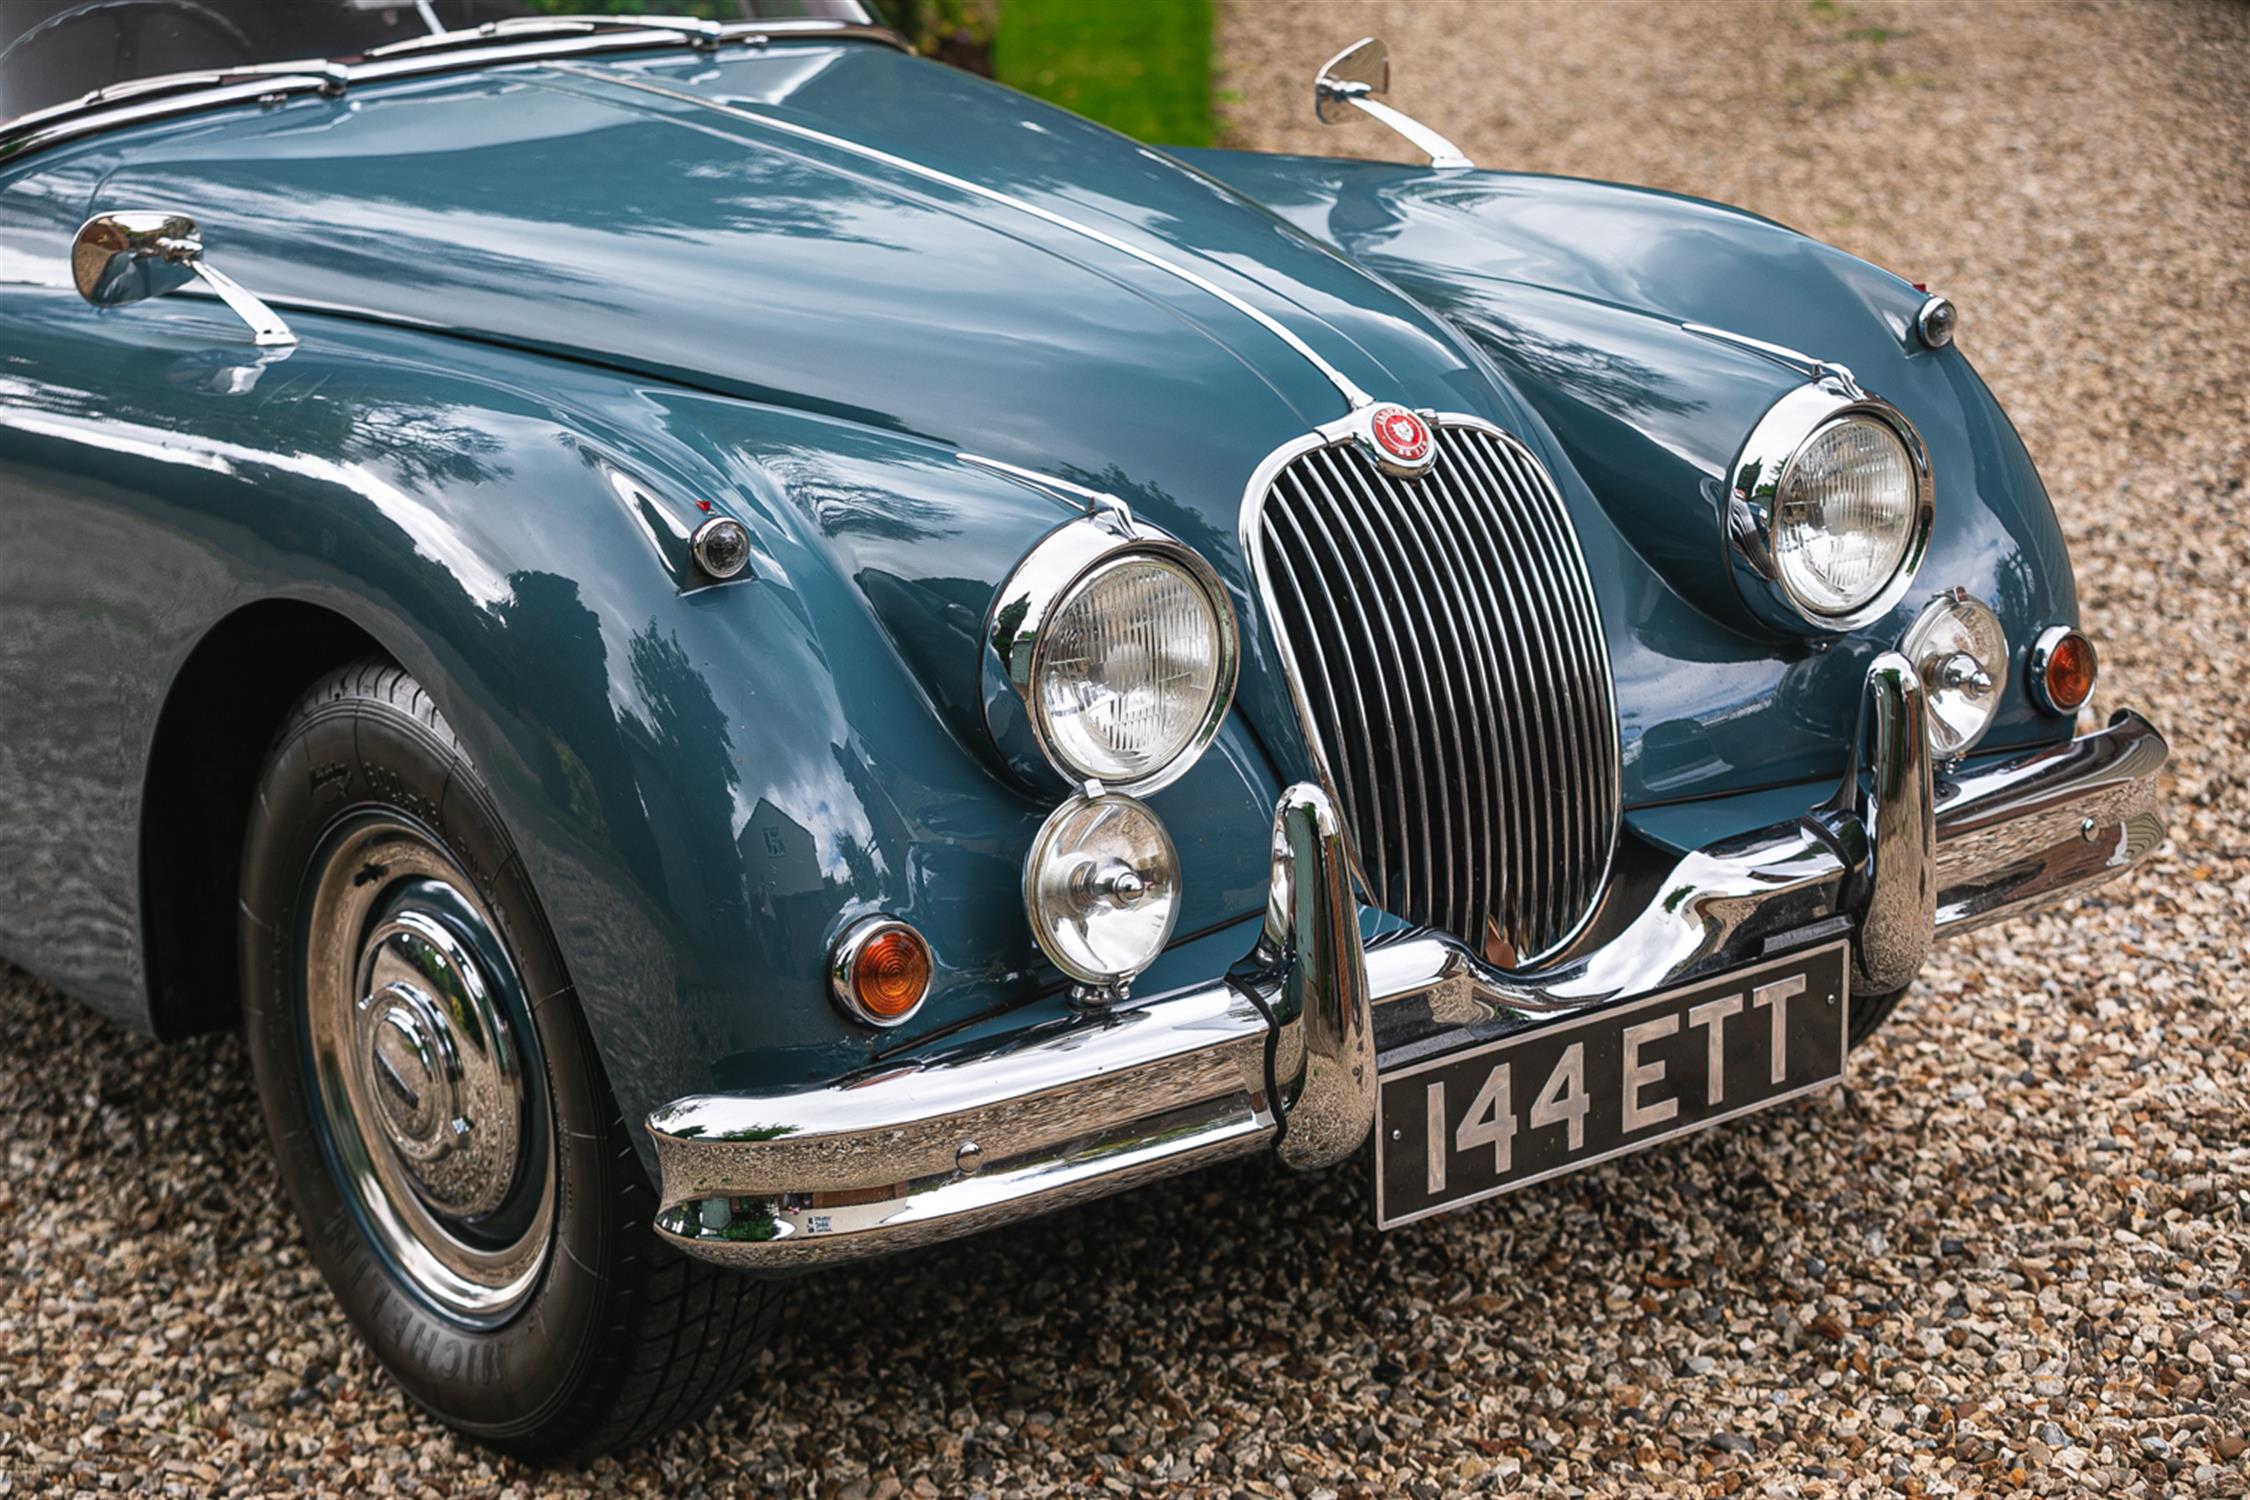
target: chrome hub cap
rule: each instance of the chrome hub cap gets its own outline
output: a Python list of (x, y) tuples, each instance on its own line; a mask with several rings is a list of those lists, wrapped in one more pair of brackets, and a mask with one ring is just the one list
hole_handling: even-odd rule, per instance
[(537, 1043), (520, 979), (472, 882), (418, 829), (387, 814), (355, 818), (329, 837), (312, 867), (305, 949), (305, 1030), (325, 1151), (365, 1233), (403, 1282), (444, 1314), (481, 1327), (504, 1321), (529, 1297), (548, 1256), (555, 1201), (553, 1140)]
[(436, 1208), (461, 1216), (489, 1215), (504, 1203), (518, 1154), (523, 1098), (511, 1031), (466, 942), (440, 919), (408, 907), (376, 931), (365, 944), (353, 1048), (364, 1069), (360, 1087), (416, 1191)]
[[(427, 997), (403, 986), (395, 986), (361, 1001), (362, 1020), (373, 1091), (393, 1148), (413, 1163), (426, 1164), (443, 1155), (449, 1144), (439, 1130), (453, 1115), (453, 1091), (458, 1078), (457, 1055)], [(429, 1177), (417, 1172), (417, 1183), (428, 1192)], [(472, 1130), (468, 1120), (456, 1122), (465, 1137)]]

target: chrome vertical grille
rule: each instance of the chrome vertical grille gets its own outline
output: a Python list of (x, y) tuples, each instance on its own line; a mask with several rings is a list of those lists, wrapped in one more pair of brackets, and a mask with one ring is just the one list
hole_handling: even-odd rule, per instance
[(1606, 877), (1620, 822), (1619, 731), (1608, 655), (1586, 567), (1555, 485), (1528, 449), (1493, 428), (1456, 422), (1439, 427), (1435, 467), (1418, 480), (1386, 476), (1355, 443), (1317, 447), (1288, 459), (1247, 514), (1247, 532), (1274, 627), (1286, 649), (1294, 696), (1350, 828), (1374, 899), (1402, 918), (1451, 932), (1503, 967), (1525, 963), (1564, 943), (1592, 909)]

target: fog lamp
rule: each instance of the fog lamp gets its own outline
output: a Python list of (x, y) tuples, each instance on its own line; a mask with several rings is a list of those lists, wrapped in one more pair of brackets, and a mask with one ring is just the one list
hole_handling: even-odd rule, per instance
[(1065, 975), (1108, 998), (1121, 998), (1128, 985), (1162, 953), (1178, 917), (1179, 870), (1175, 846), (1161, 822), (1145, 804), (1123, 794), (1072, 797), (1050, 816), (1034, 840), (1025, 866), (1024, 895), (1027, 914), (1039, 946)]
[(2035, 701), (2048, 711), (2060, 715), (2073, 714), (2091, 698), (2098, 671), (2098, 657), (2092, 642), (2076, 629), (2056, 625), (2041, 633), (2035, 642), (2028, 660), (2031, 691)]
[(1988, 729), (1999, 708), (2007, 680), (2008, 646), (2003, 628), (1990, 607), (1957, 588), (1941, 595), (1927, 606), (1907, 634), (1900, 648), (1916, 668), (1924, 687), (1931, 748), (1942, 758), (1965, 754)]

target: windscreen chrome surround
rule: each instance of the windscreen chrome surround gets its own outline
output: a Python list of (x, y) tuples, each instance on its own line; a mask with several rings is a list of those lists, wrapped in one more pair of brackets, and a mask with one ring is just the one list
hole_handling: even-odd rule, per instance
[(894, 30), (868, 22), (800, 18), (763, 21), (670, 24), (637, 18), (621, 29), (510, 38), (504, 26), (437, 34), (374, 50), (354, 62), (303, 59), (128, 80), (0, 123), (0, 166), (48, 147), (100, 132), (231, 105), (271, 105), (300, 95), (340, 96), (357, 84), (486, 67), (664, 48), (705, 50), (724, 45), (761, 46), (769, 42), (804, 39), (873, 41), (905, 51), (913, 50)]

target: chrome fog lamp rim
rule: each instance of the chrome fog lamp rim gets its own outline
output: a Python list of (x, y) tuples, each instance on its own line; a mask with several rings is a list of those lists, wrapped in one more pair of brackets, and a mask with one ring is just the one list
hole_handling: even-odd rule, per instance
[[(1232, 706), (1240, 657), (1239, 629), (1232, 603), (1218, 574), (1200, 554), (1168, 534), (1142, 523), (1090, 516), (1071, 521), (1040, 540), (997, 592), (988, 623), (988, 637), (1045, 761), (1073, 785), (1138, 795), (1157, 790), (1187, 773), (1213, 741)], [(1135, 778), (1105, 779), (1095, 770), (1074, 764), (1059, 746), (1044, 716), (1037, 688), (1049, 626), (1082, 588), (1106, 568), (1138, 558), (1157, 558), (1180, 567), (1208, 597), (1218, 633), (1218, 672), (1212, 697), (1194, 732), (1171, 759)]]
[[(1940, 758), (1955, 759), (1971, 751), (1991, 728), (2006, 700), (2011, 649), (2003, 624), (1989, 604), (1957, 586), (1940, 593), (1923, 609), (1902, 639), (1899, 647), (1922, 680), (1931, 750)], [(1954, 625), (1971, 635), (1982, 631), (1988, 638), (1984, 652), (1941, 651), (1941, 635)], [(1973, 709), (1981, 703), (1981, 715), (1964, 730), (1962, 709)], [(1973, 683), (1959, 674), (1972, 671), (1981, 675), (1981, 683)], [(1969, 657), (1968, 665), (1956, 668), (1949, 664), (1960, 655)]]
[[(1025, 860), (1022, 884), (1025, 912), (1036, 942), (1048, 959), (1079, 987), (1082, 998), (1105, 1002), (1123, 998), (1132, 981), (1160, 957), (1177, 927), (1180, 873), (1176, 846), (1162, 820), (1144, 802), (1118, 792), (1074, 795), (1056, 808), (1037, 832)], [(1053, 908), (1058, 892), (1082, 888), (1088, 900), (1078, 915), (1082, 922), (1098, 903), (1119, 911), (1143, 901), (1161, 902), (1155, 925), (1141, 924), (1146, 939), (1137, 950), (1106, 964), (1096, 961), (1091, 934), (1076, 946), (1062, 939), (1069, 914)], [(1088, 852), (1103, 814), (1131, 820), (1155, 845), (1154, 857), (1137, 865), (1115, 858), (1107, 862)]]
[[(1927, 551), (1934, 520), (1934, 483), (1927, 449), (1916, 426), (1892, 404), (1860, 389), (1841, 373), (1830, 372), (1787, 393), (1760, 418), (1729, 471), (1726, 525), (1730, 565), (1746, 607), (1767, 627), (1795, 634), (1836, 634), (1863, 627), (1887, 615), (1907, 593)], [(1905, 448), (1914, 487), (1906, 547), (1888, 582), (1865, 602), (1845, 612), (1825, 612), (1809, 607), (1792, 592), (1774, 550), (1779, 500), (1798, 458), (1833, 424), (1856, 417), (1872, 419), (1886, 426)]]

